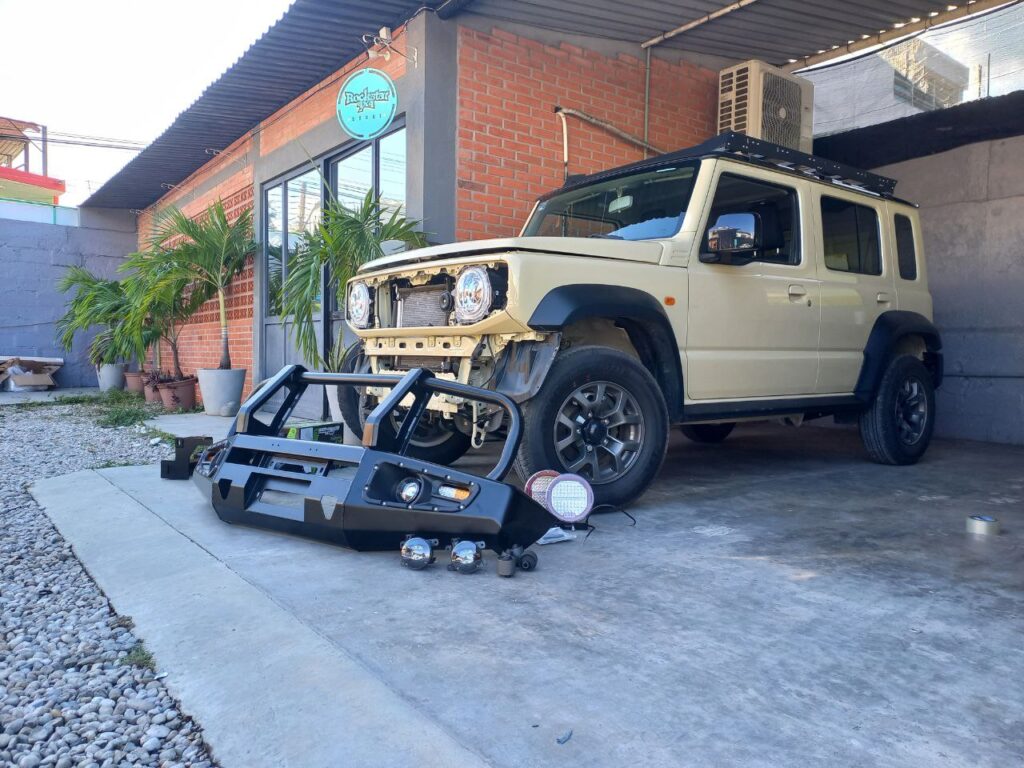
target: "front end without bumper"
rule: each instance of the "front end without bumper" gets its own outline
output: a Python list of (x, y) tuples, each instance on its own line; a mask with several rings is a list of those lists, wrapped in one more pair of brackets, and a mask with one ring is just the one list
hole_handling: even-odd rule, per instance
[[(497, 552), (518, 552), (534, 543), (559, 520), (516, 488), (500, 481), (509, 470), (521, 438), (521, 418), (517, 404), (502, 394), (435, 377), (426, 369), (416, 369), (402, 376), (316, 373), (295, 365), (285, 367), (244, 402), (226, 439), (207, 448), (200, 457), (192, 478), (222, 520), (300, 535), (359, 550), (397, 550), (409, 536), (427, 537), (443, 547), (460, 540), (473, 540)], [(417, 424), (431, 397), (440, 392), (501, 407), (508, 414), (508, 436), (495, 468), (485, 477), (414, 459), (406, 455)], [(391, 388), (367, 419), (360, 447), (278, 437), (304, 390), (311, 384)], [(397, 407), (412, 400), (394, 436), (379, 427)], [(400, 487), (420, 489), (411, 500), (401, 498)], [(272, 400), (281, 404), (268, 410)]]

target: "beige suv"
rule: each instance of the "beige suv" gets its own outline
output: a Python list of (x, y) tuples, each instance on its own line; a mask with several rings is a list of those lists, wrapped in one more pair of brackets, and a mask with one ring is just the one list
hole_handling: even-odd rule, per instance
[[(548, 468), (579, 473), (593, 484), (598, 504), (622, 505), (640, 496), (655, 476), (665, 455), (670, 425), (678, 424), (691, 440), (711, 444), (725, 439), (738, 421), (780, 419), (795, 423), (826, 416), (858, 423), (868, 454), (877, 462), (905, 465), (919, 460), (930, 440), (935, 420), (934, 390), (942, 378), (941, 340), (934, 326), (916, 207), (893, 196), (893, 180), (735, 134), (725, 134), (693, 148), (584, 177), (575, 177), (538, 201), (519, 237), (428, 247), (368, 263), (348, 286), (346, 317), (362, 344), (347, 359), (346, 370), (384, 372), (426, 367), (439, 376), (504, 392), (523, 406), (525, 435), (515, 464), (521, 477)], [(445, 464), (503, 432), (502, 415), (453, 397), (435, 395), (415, 440), (416, 456)], [(345, 420), (354, 431), (383, 391), (342, 392)]]

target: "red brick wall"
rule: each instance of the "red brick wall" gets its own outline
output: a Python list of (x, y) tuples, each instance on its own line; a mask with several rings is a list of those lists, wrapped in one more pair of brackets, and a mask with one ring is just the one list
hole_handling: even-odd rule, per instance
[[(565, 43), (555, 48), (496, 28), (487, 33), (460, 26), (458, 37), (458, 115), (457, 238), (461, 240), (517, 235), (536, 198), (563, 182), (562, 145), (559, 118), (552, 110), (557, 105), (586, 112), (636, 136), (643, 137), (644, 61), (626, 54), (613, 58)], [(714, 134), (718, 73), (687, 63), (673, 64), (654, 57), (652, 65), (649, 142), (667, 151), (696, 144)], [(569, 116), (569, 172), (587, 173), (642, 159), (643, 150)]]

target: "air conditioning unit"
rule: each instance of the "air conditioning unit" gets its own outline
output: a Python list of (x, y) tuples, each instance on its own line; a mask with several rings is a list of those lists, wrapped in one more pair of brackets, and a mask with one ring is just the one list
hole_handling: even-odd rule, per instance
[(718, 133), (733, 131), (811, 154), (813, 146), (813, 83), (758, 60), (753, 60), (724, 69), (720, 72), (719, 95)]

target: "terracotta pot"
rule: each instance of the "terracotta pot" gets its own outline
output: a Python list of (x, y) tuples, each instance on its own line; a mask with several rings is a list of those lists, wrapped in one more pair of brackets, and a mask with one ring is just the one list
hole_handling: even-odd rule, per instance
[(144, 387), (142, 379), (144, 372), (140, 371), (136, 372), (126, 371), (124, 375), (125, 377), (125, 387), (126, 391), (133, 392), (139, 394), (143, 393)]
[(152, 386), (148, 384), (143, 384), (143, 390), (146, 402), (153, 403), (158, 403), (162, 401), (160, 394), (156, 386)]
[(169, 411), (175, 411), (182, 410), (189, 411), (195, 408), (195, 377), (190, 377), (182, 380), (169, 382), (161, 382), (158, 387), (159, 393), (165, 409)]

